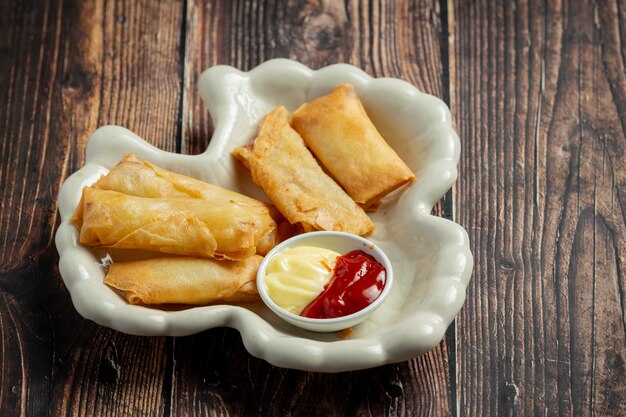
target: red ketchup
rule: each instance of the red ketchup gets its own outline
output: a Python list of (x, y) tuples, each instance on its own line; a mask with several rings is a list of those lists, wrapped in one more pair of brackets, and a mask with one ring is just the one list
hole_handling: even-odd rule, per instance
[(386, 281), (386, 271), (383, 265), (372, 256), (360, 250), (355, 250), (338, 257), (333, 276), (325, 286), (322, 293), (304, 308), (300, 315), (309, 318), (332, 318), (346, 316), (361, 310), (373, 302), (381, 293)]

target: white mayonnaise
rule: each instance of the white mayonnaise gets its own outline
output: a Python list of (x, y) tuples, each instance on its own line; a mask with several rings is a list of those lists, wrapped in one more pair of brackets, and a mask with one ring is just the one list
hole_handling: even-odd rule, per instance
[(334, 251), (323, 248), (308, 246), (300, 246), (286, 249), (274, 255), (268, 264), (266, 270), (265, 283), (269, 297), (281, 308), (291, 313), (298, 314), (324, 290), (324, 286), (332, 277), (337, 257), (342, 256)]

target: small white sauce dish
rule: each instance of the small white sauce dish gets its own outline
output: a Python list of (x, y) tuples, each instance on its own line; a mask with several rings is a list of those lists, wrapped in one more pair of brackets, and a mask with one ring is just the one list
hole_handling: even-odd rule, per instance
[[(377, 245), (362, 237), (350, 233), (330, 231), (320, 231), (301, 234), (286, 240), (275, 247), (266, 255), (259, 268), (257, 275), (257, 285), (259, 293), (263, 301), (274, 313), (287, 322), (297, 327), (314, 332), (333, 332), (343, 330), (356, 325), (364, 320), (384, 303), (393, 285), (393, 268), (387, 256)], [(325, 248), (344, 254), (354, 250), (360, 250), (372, 256), (383, 265), (386, 271), (386, 280), (382, 292), (370, 305), (359, 311), (349, 315), (341, 317), (324, 319), (316, 319), (303, 317), (285, 310), (278, 306), (269, 296), (265, 282), (266, 272), (267, 267), (272, 257), (286, 249), (300, 246), (309, 246)]]

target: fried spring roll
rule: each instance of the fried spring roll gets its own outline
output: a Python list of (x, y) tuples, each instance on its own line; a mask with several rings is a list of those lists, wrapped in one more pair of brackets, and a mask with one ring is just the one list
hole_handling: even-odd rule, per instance
[[(276, 220), (281, 220), (279, 216), (275, 215), (276, 209), (271, 205), (227, 189), (163, 169), (149, 162), (142, 160), (131, 154), (127, 154), (108, 174), (100, 178), (92, 187), (99, 189), (115, 191), (133, 196), (151, 198), (199, 198), (215, 203), (222, 203), (235, 202), (239, 205), (257, 207), (263, 220), (272, 226), (262, 238), (257, 246), (257, 253), (264, 255), (278, 243)], [(74, 214), (73, 222), (79, 229), (82, 225), (82, 201)]]
[(363, 106), (351, 85), (342, 83), (331, 94), (321, 97), (303, 105), (293, 113), (292, 126), (301, 136), (306, 144), (324, 166), (354, 200), (364, 208), (368, 208), (392, 191), (415, 179), (415, 175), (383, 138), (369, 118)]
[(243, 261), (217, 261), (212, 259), (176, 257), (172, 258), (158, 258), (139, 261), (114, 263), (110, 266), (109, 271), (104, 280), (105, 284), (122, 291), (124, 297), (130, 304), (178, 304), (201, 305), (220, 302), (242, 302), (253, 301), (259, 298), (255, 280), (262, 256), (254, 255)]
[(261, 123), (259, 134), (251, 145), (234, 149), (233, 155), (251, 171), (253, 181), (262, 188), (286, 219), (293, 224), (300, 223), (305, 231), (324, 230), (347, 231), (361, 236), (375, 229), (374, 224), (364, 211), (324, 172), (306, 147), (300, 136), (289, 126), (289, 113), (284, 107), (279, 106), (265, 117)]
[(131, 154), (127, 154), (108, 174), (100, 178), (92, 187), (96, 188), (116, 191), (126, 194), (143, 197), (157, 198), (161, 197), (182, 198), (199, 198), (217, 202), (228, 202), (232, 201), (253, 206), (267, 206), (263, 202), (233, 191), (183, 175), (172, 172), (146, 161), (142, 160)]
[(221, 259), (242, 260), (254, 254), (260, 241), (275, 225), (269, 216), (264, 216), (264, 208), (232, 202), (217, 203), (195, 198), (147, 198), (131, 196), (113, 191), (85, 187), (83, 191), (83, 221), (80, 230), (80, 244), (93, 245), (130, 249), (140, 249), (173, 254)]

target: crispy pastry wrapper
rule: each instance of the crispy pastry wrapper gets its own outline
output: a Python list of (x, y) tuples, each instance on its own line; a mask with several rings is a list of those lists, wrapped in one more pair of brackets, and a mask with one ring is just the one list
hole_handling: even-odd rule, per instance
[[(151, 198), (197, 198), (220, 204), (232, 202), (242, 206), (250, 206), (258, 209), (263, 223), (267, 222), (271, 227), (267, 229), (267, 234), (262, 237), (257, 246), (257, 253), (264, 255), (277, 244), (282, 236), (277, 235), (277, 222), (284, 222), (284, 220), (273, 205), (265, 203), (233, 191), (189, 177), (166, 170), (146, 161), (142, 160), (131, 154), (127, 154), (108, 174), (98, 179), (92, 188), (115, 191), (132, 196)], [(81, 228), (83, 219), (83, 201), (80, 202), (72, 220), (76, 226)]]
[(83, 193), (82, 224), (80, 228), (80, 244), (129, 249), (140, 249), (172, 254), (221, 259), (242, 260), (256, 253), (258, 244), (275, 226), (265, 207), (242, 204), (235, 202), (211, 202), (196, 198), (147, 198), (132, 196), (114, 191), (85, 187)]
[(156, 198), (162, 197), (179, 198), (198, 198), (216, 202), (228, 202), (232, 201), (253, 206), (266, 206), (266, 204), (250, 197), (230, 190), (161, 168), (147, 161), (142, 160), (131, 154), (127, 154), (108, 174), (100, 178), (93, 186), (95, 188), (116, 191), (134, 196)]
[(377, 202), (390, 192), (415, 179), (415, 175), (379, 133), (367, 114), (361, 102), (350, 84), (341, 84), (331, 94), (320, 97), (303, 105), (294, 112), (291, 123), (293, 127), (301, 136), (306, 144), (324, 166), (353, 199), (364, 208), (368, 208)]
[(218, 261), (213, 259), (178, 257), (157, 258), (139, 261), (112, 263), (103, 283), (121, 291), (125, 299), (132, 304), (156, 305), (161, 304), (177, 304), (200, 305), (215, 303), (249, 302), (259, 299), (255, 279), (262, 257), (258, 255), (254, 255), (243, 261)]
[(288, 221), (293, 224), (300, 224), (304, 231), (321, 230), (347, 231), (361, 236), (374, 230), (374, 224), (361, 207), (356, 204), (335, 181), (326, 174), (306, 147), (301, 137), (289, 126), (289, 113), (282, 105), (267, 114), (261, 123), (258, 135), (250, 146), (236, 148), (232, 154), (251, 171), (253, 181), (260, 186)]

